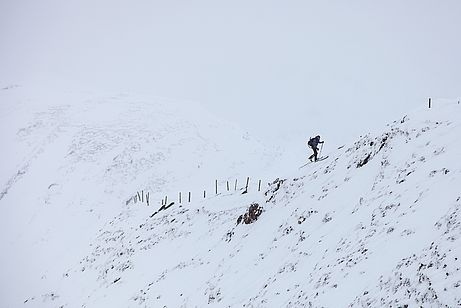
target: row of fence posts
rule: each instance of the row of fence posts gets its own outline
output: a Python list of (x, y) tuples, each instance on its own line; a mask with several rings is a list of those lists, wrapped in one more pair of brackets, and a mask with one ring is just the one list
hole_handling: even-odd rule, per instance
[[(430, 109), (432, 106), (432, 99), (430, 98), (428, 98), (428, 108)], [(460, 104), (460, 100), (459, 101), (458, 99), (457, 104)]]
[[(148, 191), (145, 195), (144, 190), (141, 190), (141, 192), (138, 191), (132, 198), (134, 202), (135, 203), (139, 202), (144, 203), (144, 201), (145, 199), (147, 204), (149, 207), (150, 195)], [(128, 200), (127, 203), (129, 202)]]
[[(246, 177), (246, 183), (244, 188), (242, 194), (246, 194), (248, 192), (250, 181), (250, 177)], [(219, 195), (219, 189), (218, 180), (215, 180), (215, 190), (214, 188), (215, 195)], [(184, 202), (182, 192), (178, 192), (178, 201), (180, 205)], [(168, 196), (165, 196), (162, 200), (161, 202), (162, 206), (168, 204)], [(228, 193), (231, 189), (230, 188), (230, 182), (226, 180), (226, 184), (225, 188)], [(238, 180), (236, 179), (234, 183), (234, 191), (237, 191), (238, 185)], [(189, 190), (187, 197), (187, 202), (190, 203), (191, 201), (191, 193)], [(261, 185), (262, 181), (260, 179), (258, 182), (258, 192), (261, 191)], [(203, 199), (205, 199), (207, 195), (207, 191), (203, 189)]]

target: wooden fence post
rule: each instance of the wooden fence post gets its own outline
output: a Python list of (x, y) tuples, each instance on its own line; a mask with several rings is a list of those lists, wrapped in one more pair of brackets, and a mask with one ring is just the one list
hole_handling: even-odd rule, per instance
[(226, 181), (227, 191), (229, 191), (229, 181)]
[(260, 191), (261, 187), (261, 180), (259, 180), (258, 187), (258, 193)]
[(181, 192), (179, 192), (179, 202), (181, 205), (182, 199)]
[(245, 187), (245, 191), (248, 191), (249, 179), (249, 177), (247, 177), (246, 186)]
[(190, 204), (191, 200), (191, 192), (189, 192), (188, 197), (188, 201)]
[(215, 180), (215, 193), (217, 196), (218, 192), (218, 180)]
[(431, 107), (431, 97), (430, 99), (429, 97), (428, 102), (429, 110)]
[(236, 178), (235, 183), (234, 189), (236, 192), (237, 188), (237, 180)]
[(203, 195), (205, 199), (206, 197), (206, 190), (204, 190)]
[(147, 192), (146, 197), (147, 204), (149, 207), (149, 192)]
[(141, 193), (142, 199), (141, 203), (142, 202), (144, 202), (144, 192), (142, 189), (142, 195)]
[(167, 196), (165, 196), (165, 206), (167, 203)]

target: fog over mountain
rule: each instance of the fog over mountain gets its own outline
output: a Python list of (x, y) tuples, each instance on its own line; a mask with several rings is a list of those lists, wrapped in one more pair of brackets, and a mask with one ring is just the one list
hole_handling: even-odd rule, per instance
[(437, 1), (388, 1), (377, 3), (365, 1), (234, 1), (225, 3), (213, 1), (106, 1), (6, 0), (0, 2), (0, 81), (7, 83), (29, 80), (34, 83), (65, 81), (90, 88), (153, 94), (157, 96), (201, 103), (214, 113), (237, 123), (260, 137), (270, 141), (297, 144), (315, 132), (323, 133), (332, 144), (352, 140), (379, 117), (389, 121), (410, 109), (426, 103), (428, 97), (445, 98), (459, 97), (461, 44), (458, 39), (461, 35), (461, 4), (457, 0)]
[[(456, 307), (461, 305), (460, 242), (461, 120), (461, 2), (453, 0), (441, 1), (249, 1), (67, 0), (1, 0), (0, 13), (0, 307), (401, 307)], [(307, 138), (320, 134), (323, 141), (319, 162), (308, 162)]]

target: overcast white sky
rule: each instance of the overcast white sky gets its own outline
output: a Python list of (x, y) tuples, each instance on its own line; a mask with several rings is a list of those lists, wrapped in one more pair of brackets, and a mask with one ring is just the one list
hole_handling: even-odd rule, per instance
[(234, 1), (75, 0), (0, 0), (0, 83), (38, 82), (59, 79), (97, 89), (153, 94), (159, 96), (201, 102), (220, 116), (236, 122), (263, 137), (274, 136), (274, 142), (290, 140), (304, 144), (303, 138), (318, 133), (335, 143), (366, 130), (368, 126), (383, 119), (392, 119), (417, 106), (424, 105), (428, 97), (460, 97), (461, 88), (461, 0), (365, 1)]

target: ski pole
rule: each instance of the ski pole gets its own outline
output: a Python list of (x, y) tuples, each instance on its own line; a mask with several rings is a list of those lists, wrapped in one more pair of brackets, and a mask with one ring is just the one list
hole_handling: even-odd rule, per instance
[(323, 147), (324, 143), (322, 143), (321, 148), (319, 152), (319, 156), (318, 154), (319, 158), (318, 156), (319, 160), (321, 158), (321, 154)]

